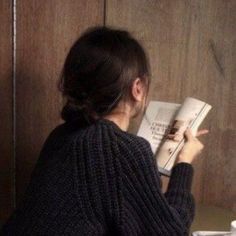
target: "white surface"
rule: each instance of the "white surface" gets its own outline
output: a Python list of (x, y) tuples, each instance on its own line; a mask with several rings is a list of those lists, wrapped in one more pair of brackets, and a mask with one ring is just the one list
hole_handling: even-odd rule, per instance
[(233, 233), (233, 235), (236, 235), (236, 220), (235, 220), (231, 222), (231, 233)]
[(221, 236), (227, 235), (227, 236), (231, 235), (231, 232), (227, 231), (196, 231), (192, 233), (192, 236), (218, 236), (223, 235)]

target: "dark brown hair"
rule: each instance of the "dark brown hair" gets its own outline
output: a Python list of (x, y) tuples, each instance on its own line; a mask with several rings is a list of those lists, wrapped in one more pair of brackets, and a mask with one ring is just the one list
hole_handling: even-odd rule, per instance
[(76, 119), (90, 123), (95, 120), (95, 116), (100, 117), (110, 113), (117, 105), (122, 98), (125, 101), (132, 101), (131, 92), (132, 83), (138, 76), (146, 86), (146, 93), (149, 89), (150, 79), (150, 67), (148, 59), (143, 48), (137, 40), (132, 37), (130, 33), (124, 30), (103, 26), (95, 26), (87, 29), (76, 41), (71, 48), (66, 58), (62, 72), (59, 79), (58, 88), (66, 99), (66, 103), (61, 112), (62, 120), (69, 121)]

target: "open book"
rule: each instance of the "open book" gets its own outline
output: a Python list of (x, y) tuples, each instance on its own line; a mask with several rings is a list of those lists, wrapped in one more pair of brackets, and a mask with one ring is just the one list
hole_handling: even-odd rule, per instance
[[(184, 137), (184, 133), (187, 127), (190, 127), (194, 136), (196, 135), (199, 126), (202, 122), (211, 108), (212, 106), (200, 100), (191, 97), (187, 97), (182, 104), (171, 103), (158, 101), (150, 101), (148, 105), (138, 131), (137, 135), (142, 137), (146, 139), (150, 144), (154, 155), (157, 161), (157, 165), (160, 172), (161, 173), (167, 176), (171, 176), (171, 170), (173, 166), (178, 153), (184, 145), (185, 138)], [(170, 135), (167, 137), (168, 133)]]

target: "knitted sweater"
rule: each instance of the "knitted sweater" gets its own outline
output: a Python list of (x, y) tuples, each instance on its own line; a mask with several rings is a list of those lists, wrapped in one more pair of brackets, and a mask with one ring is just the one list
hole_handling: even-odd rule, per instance
[(44, 144), (32, 174), (23, 199), (2, 228), (1, 235), (33, 236), (44, 235), (84, 235), (88, 236), (105, 235), (172, 235), (188, 235), (189, 228), (194, 216), (194, 200), (191, 194), (191, 188), (193, 173), (193, 167), (186, 163), (179, 163), (173, 169), (167, 192), (162, 193), (160, 177), (149, 142), (143, 138), (124, 131), (112, 121), (101, 118), (91, 125), (82, 128), (75, 122), (66, 122), (56, 127), (50, 134)]

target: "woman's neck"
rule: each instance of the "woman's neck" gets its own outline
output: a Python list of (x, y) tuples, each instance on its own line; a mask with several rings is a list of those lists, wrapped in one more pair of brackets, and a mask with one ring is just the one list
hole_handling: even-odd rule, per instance
[(105, 119), (107, 119), (112, 121), (116, 124), (117, 124), (118, 127), (124, 131), (127, 131), (129, 126), (130, 119), (127, 115), (123, 114), (119, 115), (107, 115), (102, 117)]

